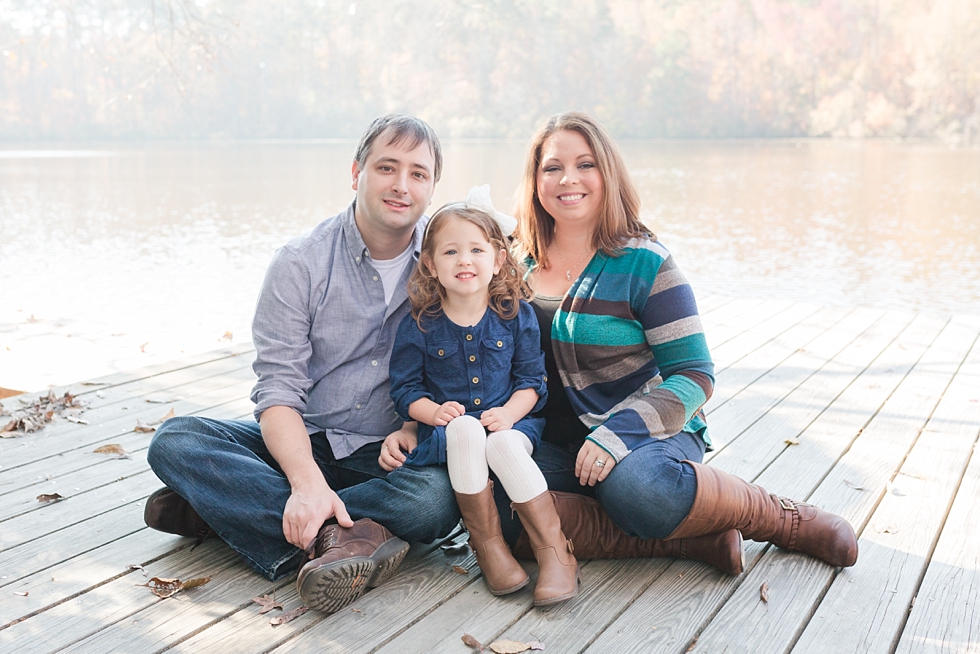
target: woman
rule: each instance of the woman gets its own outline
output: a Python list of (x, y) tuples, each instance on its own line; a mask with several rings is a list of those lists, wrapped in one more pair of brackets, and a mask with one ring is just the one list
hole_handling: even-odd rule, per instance
[[(547, 477), (549, 487), (577, 494), (556, 493), (562, 524), (579, 558), (642, 556), (682, 556), (699, 559), (734, 575), (742, 572), (741, 536), (812, 555), (834, 566), (852, 566), (858, 557), (854, 530), (841, 516), (770, 494), (758, 486), (701, 463), (710, 443), (702, 407), (712, 393), (713, 369), (691, 289), (667, 251), (639, 220), (639, 199), (618, 150), (604, 129), (587, 115), (572, 112), (554, 116), (532, 137), (518, 200), (516, 250), (526, 258), (548, 367), (549, 386), (544, 442), (534, 458)], [(528, 553), (523, 534), (514, 549), (519, 555)], [(516, 526), (507, 529), (513, 539)]]

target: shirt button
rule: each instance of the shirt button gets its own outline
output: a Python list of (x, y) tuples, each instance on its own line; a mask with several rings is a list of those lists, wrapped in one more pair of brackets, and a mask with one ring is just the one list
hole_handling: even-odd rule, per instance
[(476, 360), (476, 359), (475, 355), (470, 355), (469, 357), (469, 361), (471, 362), (475, 362)]
[(472, 379), (472, 383), (475, 384), (479, 383), (479, 378), (475, 376)]
[(375, 275), (372, 277), (373, 281), (378, 281), (379, 279), (380, 278), (376, 275)]
[(444, 354), (444, 350), (443, 349), (439, 349), (438, 351), (438, 355), (441, 356), (445, 355)]
[(471, 334), (466, 334), (466, 340), (468, 341), (472, 341), (473, 339), (473, 335)]
[(378, 365), (378, 361), (376, 360), (372, 360), (371, 363), (372, 366), (376, 366)]
[(548, 379), (547, 375), (544, 375), (543, 377), (543, 381), (546, 382), (548, 381)]
[(362, 257), (358, 256), (356, 257), (355, 258), (355, 262), (360, 263)]
[(360, 409), (362, 408), (362, 404), (358, 403), (357, 405), (356, 403), (356, 409)]
[(503, 345), (502, 341), (498, 340), (497, 343), (497, 347), (499, 348), (503, 346)]
[(474, 398), (474, 405), (478, 406), (481, 404), (481, 400), (480, 398), (476, 398), (475, 400)]

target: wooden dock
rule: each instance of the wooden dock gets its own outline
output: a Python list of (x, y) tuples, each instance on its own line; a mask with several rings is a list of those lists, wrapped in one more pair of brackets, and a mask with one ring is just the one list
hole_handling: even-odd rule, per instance
[[(734, 579), (701, 564), (667, 559), (582, 562), (583, 584), (578, 598), (547, 610), (534, 609), (529, 588), (502, 599), (490, 595), (471, 554), (448, 555), (436, 545), (415, 546), (394, 579), (331, 616), (310, 612), (277, 627), (251, 598), (273, 592), (286, 611), (300, 606), (293, 577), (273, 583), (248, 569), (220, 540), (195, 541), (151, 531), (142, 522), (143, 502), (161, 484), (145, 464), (150, 434), (133, 430), (138, 420), (150, 424), (169, 412), (227, 418), (250, 416), (251, 349), (232, 348), (65, 388), (88, 404), (75, 423), (58, 417), (42, 431), (0, 440), (0, 652), (188, 652), (472, 652), (460, 639), (466, 632), (484, 644), (502, 639), (543, 642), (546, 652), (856, 652), (980, 652), (980, 456), (974, 456), (980, 428), (980, 316), (949, 316), (865, 308), (838, 308), (777, 301), (707, 297), (700, 304), (717, 371), (716, 392), (706, 408), (715, 448), (708, 462), (771, 489), (845, 515), (861, 537), (858, 565), (845, 571), (758, 543), (746, 543), (747, 572)], [(210, 583), (161, 600), (142, 584), (153, 576), (185, 580), (209, 575)], [(119, 444), (128, 456), (94, 453), (98, 447)], [(8, 410), (21, 408), (23, 396), (1, 401)], [(66, 499), (42, 504), (37, 496), (56, 493)]]

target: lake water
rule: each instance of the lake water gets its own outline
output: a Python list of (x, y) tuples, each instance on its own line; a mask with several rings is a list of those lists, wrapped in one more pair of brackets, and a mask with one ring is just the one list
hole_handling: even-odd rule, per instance
[[(78, 147), (0, 145), (0, 387), (34, 390), (247, 340), (256, 293), (273, 249), (343, 208), (352, 198), (349, 171), (354, 142), (263, 142), (224, 144), (89, 144)], [(698, 293), (779, 298), (823, 303), (980, 314), (980, 151), (914, 143), (807, 141), (628, 141), (620, 143), (643, 200), (643, 217), (672, 252)], [(490, 183), (497, 208), (509, 209), (522, 166), (524, 143), (454, 142), (445, 144), (445, 170), (434, 203), (461, 198), (473, 184)]]

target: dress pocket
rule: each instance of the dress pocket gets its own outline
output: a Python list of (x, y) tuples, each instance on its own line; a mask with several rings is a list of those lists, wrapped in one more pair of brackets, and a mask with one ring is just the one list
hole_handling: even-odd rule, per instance
[(508, 334), (483, 339), (481, 343), (485, 364), (489, 368), (495, 370), (502, 370), (510, 368), (513, 352), (513, 338)]

